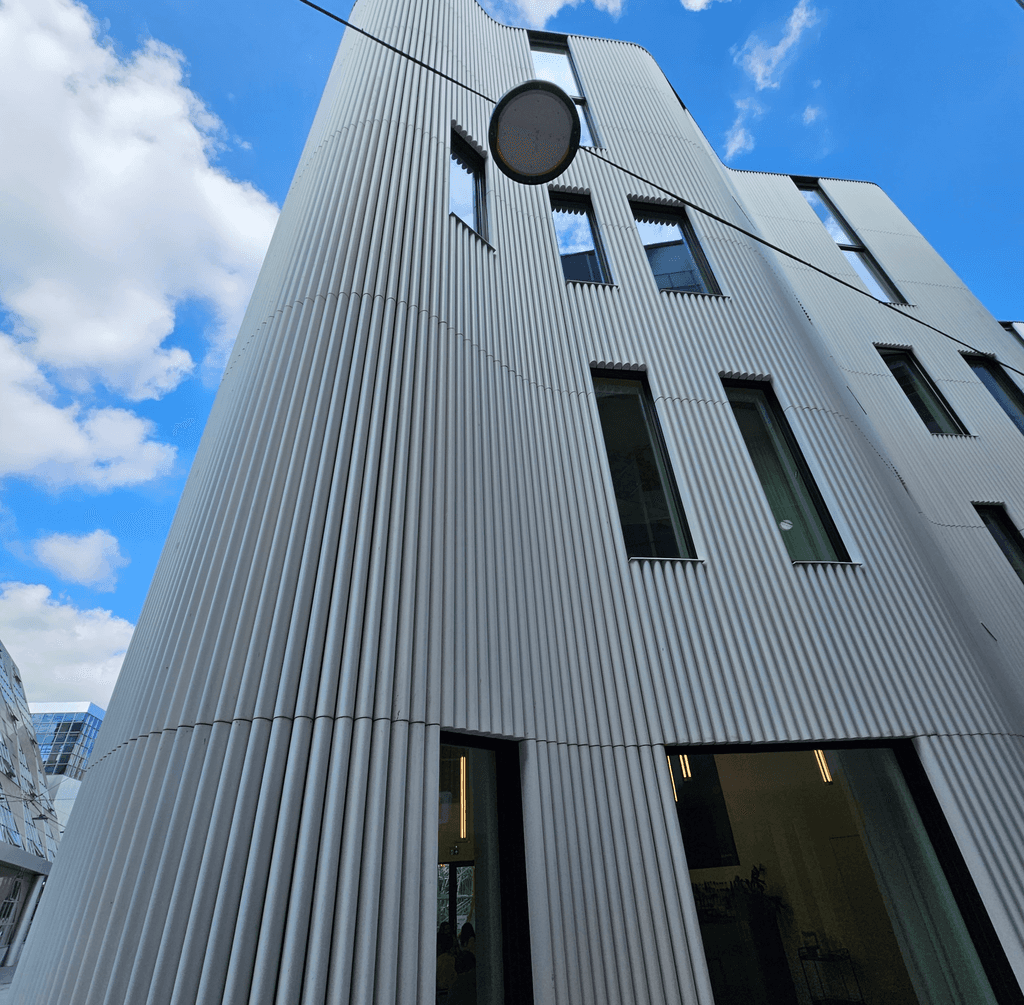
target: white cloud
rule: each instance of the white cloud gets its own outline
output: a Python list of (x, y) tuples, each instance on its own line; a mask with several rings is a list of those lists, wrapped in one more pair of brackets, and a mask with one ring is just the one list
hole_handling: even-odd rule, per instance
[(182, 55), (152, 39), (125, 60), (97, 38), (97, 26), (86, 8), (69, 0), (7, 0), (0, 8), (0, 125), (7, 155), (0, 159), (0, 279), (4, 304), (21, 318), (17, 336), (27, 339), (22, 350), (61, 373), (63, 382), (79, 392), (98, 381), (134, 400), (158, 397), (173, 389), (194, 367), (188, 351), (163, 344), (173, 329), (175, 304), (188, 297), (210, 302), (220, 323), (216, 341), (230, 340), (236, 333), (277, 216), (277, 209), (251, 185), (232, 180), (211, 163), (225, 129), (182, 82)]
[(754, 149), (755, 143), (753, 135), (745, 126), (747, 119), (752, 116), (759, 116), (764, 110), (758, 102), (751, 98), (735, 100), (735, 105), (738, 111), (736, 119), (726, 135), (726, 145), (724, 158), (727, 162), (739, 154), (749, 152)]
[(129, 622), (101, 608), (83, 610), (53, 598), (45, 585), (7, 582), (0, 585), (0, 635), (18, 666), (30, 701), (92, 701), (106, 707), (134, 629)]
[(83, 408), (75, 402), (61, 407), (52, 402), (55, 392), (40, 370), (11, 338), (0, 333), (0, 468), (0, 477), (13, 475), (30, 478), (55, 489), (74, 484), (102, 490), (142, 483), (171, 471), (176, 448), (152, 440), (153, 423), (121, 408)]
[[(714, 0), (680, 0), (683, 7), (687, 10), (696, 12), (707, 9)], [(722, 0), (722, 2), (728, 2), (728, 0)]]
[(53, 571), (63, 580), (93, 587), (101, 591), (113, 591), (117, 578), (117, 569), (129, 565), (129, 560), (120, 553), (118, 538), (100, 528), (89, 534), (78, 536), (58, 533), (36, 540), (33, 545), (33, 551), (38, 561)]
[[(507, 23), (539, 29), (544, 27), (548, 19), (554, 16), (565, 6), (576, 7), (582, 0), (483, 0), (483, 5), (492, 16)], [(616, 17), (622, 13), (622, 0), (592, 0), (594, 7)]]
[(802, 114), (802, 120), (803, 124), (808, 125), (814, 122), (822, 113), (822, 109), (819, 107), (815, 107), (808, 105)]
[(809, 5), (808, 0), (799, 0), (787, 20), (785, 33), (777, 44), (769, 46), (755, 35), (751, 35), (741, 50), (734, 54), (734, 60), (751, 76), (758, 91), (768, 88), (777, 89), (780, 84), (781, 71), (785, 58), (797, 43), (805, 30), (818, 22), (817, 11)]

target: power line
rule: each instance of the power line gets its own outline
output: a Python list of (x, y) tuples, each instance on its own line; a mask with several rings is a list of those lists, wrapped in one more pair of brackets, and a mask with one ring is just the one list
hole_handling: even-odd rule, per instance
[(305, 5), (321, 13), (339, 23), (361, 34), (369, 39), (425, 69), (487, 101), (491, 104), (496, 104), (495, 100), (443, 72), (435, 68), (346, 20), (308, 0), (299, 0)]
[[(894, 312), (954, 342), (979, 355), (990, 356), (1002, 367), (1024, 377), (1024, 372), (1011, 366), (917, 317), (906, 313), (894, 304), (878, 300), (873, 294), (856, 286), (703, 207), (684, 198), (648, 179), (602, 156), (590, 147), (580, 147), (589, 155), (665, 194), (675, 201), (734, 230), (784, 256), (812, 270)], [(364, 36), (391, 51), (494, 105), (495, 100), (344, 19), (308, 0), (300, 0), (300, 2)], [(1024, 7), (1024, 0), (1019, 1)]]

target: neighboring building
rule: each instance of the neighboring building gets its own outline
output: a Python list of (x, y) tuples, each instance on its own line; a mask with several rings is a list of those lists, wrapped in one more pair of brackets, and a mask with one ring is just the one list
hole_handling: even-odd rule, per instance
[(30, 707), (38, 745), (47, 779), (47, 787), (57, 813), (61, 830), (67, 826), (67, 820), (76, 799), (94, 742), (104, 716), (104, 710), (89, 702), (67, 703), (33, 703)]
[(0, 692), (4, 701), (0, 708), (0, 983), (10, 979), (11, 969), (16, 962), (35, 907), (59, 844), (59, 830), (57, 816), (46, 787), (46, 781), (20, 673), (10, 654), (0, 641)]
[[(529, 32), (495, 23), (473, 0), (357, 0), (357, 24), (495, 99), (535, 73), (563, 81), (591, 144), (631, 176), (584, 151), (553, 185), (519, 186), (494, 169), (485, 142), (493, 104), (352, 31), (344, 38), (107, 713), (54, 879), (43, 897), (11, 996), (32, 1005), (556, 1003), (570, 1005), (806, 1005), (813, 1001), (956, 1005), (1023, 1001), (1024, 869), (1024, 346), (985, 309), (875, 184), (730, 170), (721, 163), (649, 54), (633, 44)], [(850, 285), (770, 250), (728, 224), (748, 229)], [(448, 954), (450, 925), (473, 955)], [(665, 189), (714, 213), (718, 221), (666, 196)]]

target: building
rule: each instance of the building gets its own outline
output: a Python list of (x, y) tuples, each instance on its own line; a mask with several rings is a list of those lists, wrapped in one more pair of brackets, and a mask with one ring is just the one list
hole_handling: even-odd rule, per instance
[[(346, 33), (222, 385), (12, 989), (13, 1000), (37, 1003), (559, 1003), (1020, 1002), (1024, 965), (1024, 758), (1020, 664), (1024, 646), (1024, 347), (973, 296), (882, 191), (872, 183), (734, 171), (723, 166), (648, 53), (629, 43), (527, 32), (497, 24), (472, 0), (358, 0), (353, 16), (360, 27), (475, 89), (475, 94), (357, 33)], [(536, 74), (559, 78), (575, 100), (590, 147), (551, 185), (518, 185), (494, 169), (486, 140), (493, 99)], [(466, 923), (471, 956), (448, 950)]]
[(34, 703), (30, 705), (40, 756), (43, 762), (48, 792), (56, 810), (61, 831), (66, 828), (67, 820), (75, 801), (100, 726), (104, 716), (104, 710), (89, 702), (67, 703)]
[(3, 698), (0, 717), (0, 985), (10, 980), (12, 969), (18, 960), (27, 930), (59, 844), (59, 832), (56, 811), (50, 799), (20, 672), (10, 654), (0, 641), (0, 692)]

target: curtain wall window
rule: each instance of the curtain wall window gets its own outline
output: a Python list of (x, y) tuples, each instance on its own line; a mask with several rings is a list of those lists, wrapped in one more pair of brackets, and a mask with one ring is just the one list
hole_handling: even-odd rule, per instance
[(604, 251), (599, 238), (592, 207), (588, 199), (564, 198), (553, 194), (551, 198), (552, 216), (564, 278), (568, 281), (578, 281), (600, 283), (610, 283), (610, 276)]
[(695, 293), (719, 293), (719, 289), (692, 229), (684, 215), (633, 206), (633, 210), (638, 232), (659, 289)]
[(713, 753), (690, 748), (668, 752), (668, 768), (690, 869), (689, 874), (716, 1005), (805, 1005), (809, 1003), (913, 1005), (996, 1005), (997, 998), (893, 752), (890, 748)]

